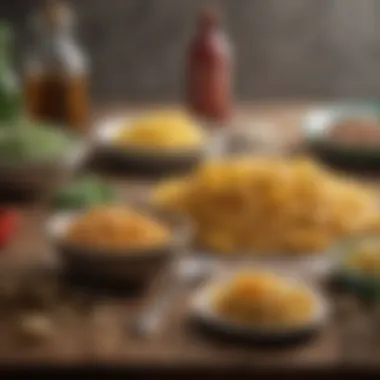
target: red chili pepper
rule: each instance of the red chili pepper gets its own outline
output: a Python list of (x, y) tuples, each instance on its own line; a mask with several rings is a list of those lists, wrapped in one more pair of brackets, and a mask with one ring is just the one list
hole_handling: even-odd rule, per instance
[(11, 241), (14, 236), (18, 230), (20, 222), (20, 215), (18, 211), (14, 210), (1, 210), (0, 213), (0, 249), (5, 248)]

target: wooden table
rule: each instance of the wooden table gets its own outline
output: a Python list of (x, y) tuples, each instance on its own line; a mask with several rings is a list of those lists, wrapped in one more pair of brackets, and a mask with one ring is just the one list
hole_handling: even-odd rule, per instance
[[(189, 322), (186, 305), (191, 289), (186, 290), (169, 313), (167, 321), (159, 335), (149, 340), (142, 340), (131, 335), (128, 327), (153, 290), (151, 289), (141, 295), (132, 294), (121, 297), (114, 297), (107, 294), (92, 294), (87, 308), (77, 312), (64, 314), (53, 334), (52, 338), (38, 345), (21, 345), (15, 341), (10, 318), (0, 317), (0, 363), (7, 365), (57, 365), (75, 367), (100, 365), (126, 368), (130, 370), (143, 371), (176, 376), (207, 371), (221, 377), (238, 373), (249, 376), (256, 371), (268, 372), (274, 375), (286, 371), (304, 374), (308, 371), (323, 373), (348, 369), (352, 371), (380, 370), (380, 334), (375, 325), (379, 323), (379, 316), (375, 317), (374, 309), (368, 309), (349, 298), (329, 292), (335, 306), (332, 321), (317, 338), (307, 344), (283, 349), (265, 349), (244, 345), (239, 345), (204, 334), (196, 330)], [(0, 270), (38, 270), (40, 266), (55, 265), (54, 252), (43, 233), (43, 226), (50, 211), (38, 204), (24, 207), (22, 229), (18, 237), (0, 259)], [(299, 144), (299, 130), (301, 118), (310, 105), (293, 104), (279, 105), (272, 104), (243, 107), (242, 114), (254, 118), (275, 123), (282, 140), (284, 152)], [(125, 189), (130, 187), (125, 180), (113, 179), (115, 186), (126, 194)], [(76, 297), (84, 290), (75, 290)]]

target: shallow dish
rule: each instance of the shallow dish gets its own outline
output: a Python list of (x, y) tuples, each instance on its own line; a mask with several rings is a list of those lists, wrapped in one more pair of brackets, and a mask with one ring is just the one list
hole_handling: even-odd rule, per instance
[(117, 146), (114, 142), (115, 138), (122, 128), (127, 128), (129, 124), (131, 127), (135, 117), (114, 117), (106, 120), (100, 123), (96, 129), (92, 139), (97, 151), (106, 159), (114, 161), (117, 165), (122, 165), (125, 169), (133, 171), (137, 170), (157, 172), (163, 173), (168, 172), (185, 172), (197, 166), (203, 159), (206, 153), (206, 145), (199, 148), (179, 149), (169, 149), (171, 150), (134, 147), (135, 146), (123, 147)]
[(316, 301), (316, 309), (313, 318), (306, 324), (291, 327), (277, 326), (273, 326), (269, 327), (250, 324), (237, 323), (217, 313), (212, 306), (212, 302), (215, 295), (219, 291), (228, 283), (228, 278), (212, 281), (197, 292), (191, 301), (190, 308), (191, 315), (197, 320), (203, 324), (223, 334), (240, 338), (255, 340), (262, 342), (278, 342), (296, 339), (308, 336), (319, 331), (326, 324), (328, 317), (328, 304), (319, 292), (298, 281), (302, 286), (306, 286)]
[(158, 220), (162, 220), (171, 230), (171, 238), (167, 243), (157, 246), (137, 248), (133, 248), (117, 251), (108, 250), (104, 248), (88, 247), (70, 243), (65, 240), (66, 234), (70, 226), (81, 214), (81, 212), (65, 212), (57, 214), (50, 219), (47, 226), (47, 233), (57, 250), (63, 262), (69, 270), (72, 270), (96, 277), (103, 280), (111, 282), (141, 282), (151, 278), (170, 261), (171, 257), (182, 253), (190, 234), (190, 228), (186, 222), (174, 216), (164, 215), (157, 215)]
[(320, 157), (325, 160), (335, 164), (366, 169), (372, 169), (380, 167), (380, 147), (364, 147), (341, 144), (335, 141), (329, 141), (327, 135), (336, 124), (341, 121), (352, 118), (372, 118), (380, 121), (380, 104), (374, 103), (348, 103), (329, 106), (311, 111), (306, 116), (302, 126), (303, 136), (309, 148)]

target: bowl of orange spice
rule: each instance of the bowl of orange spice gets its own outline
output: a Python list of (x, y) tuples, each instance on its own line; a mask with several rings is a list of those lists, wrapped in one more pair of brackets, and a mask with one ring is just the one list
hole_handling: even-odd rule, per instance
[(135, 282), (143, 281), (152, 277), (169, 262), (173, 255), (180, 253), (189, 233), (187, 225), (172, 215), (157, 214), (153, 211), (140, 210), (122, 205), (101, 205), (85, 211), (70, 213), (61, 213), (56, 215), (49, 221), (47, 231), (67, 269), (86, 274), (94, 275), (105, 280)]

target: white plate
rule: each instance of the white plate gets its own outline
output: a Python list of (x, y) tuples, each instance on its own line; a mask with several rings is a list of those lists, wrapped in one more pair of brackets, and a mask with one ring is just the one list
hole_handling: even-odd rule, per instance
[(239, 267), (245, 266), (258, 268), (262, 267), (272, 269), (277, 271), (286, 272), (293, 275), (293, 274), (308, 280), (319, 281), (323, 280), (330, 275), (334, 262), (334, 257), (332, 249), (329, 249), (321, 253), (305, 253), (301, 255), (281, 254), (282, 253), (277, 254), (267, 255), (253, 252), (251, 253), (236, 253), (229, 255), (225, 255), (218, 252), (211, 252), (209, 251), (196, 249), (195, 252), (196, 256), (204, 257), (210, 260), (238, 263)]
[(300, 337), (321, 330), (328, 320), (329, 310), (328, 305), (324, 297), (318, 291), (307, 285), (303, 281), (295, 280), (289, 277), (289, 281), (296, 281), (301, 286), (307, 287), (316, 302), (316, 307), (315, 312), (312, 318), (308, 323), (291, 327), (275, 326), (271, 327), (255, 325), (241, 324), (232, 321), (218, 314), (212, 306), (213, 301), (215, 294), (228, 284), (229, 278), (212, 281), (197, 292), (191, 302), (191, 315), (207, 326), (227, 335), (245, 338), (273, 341), (280, 341)]

